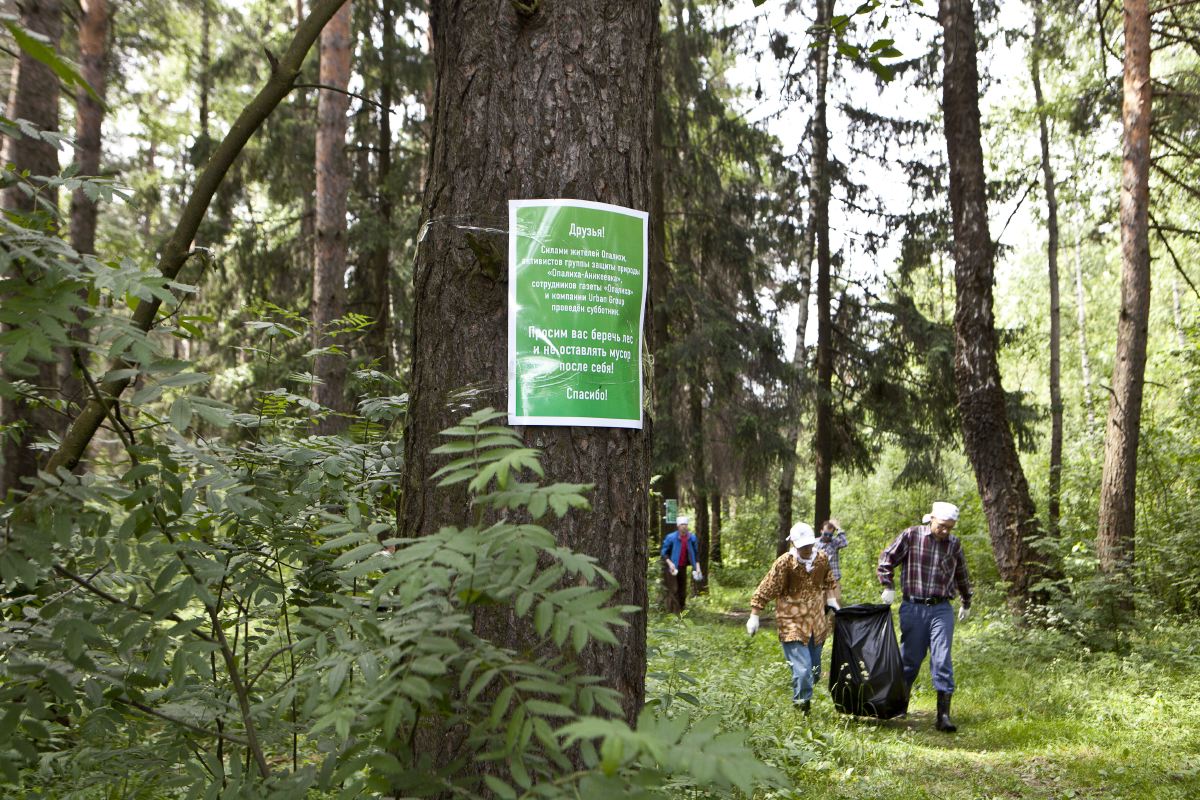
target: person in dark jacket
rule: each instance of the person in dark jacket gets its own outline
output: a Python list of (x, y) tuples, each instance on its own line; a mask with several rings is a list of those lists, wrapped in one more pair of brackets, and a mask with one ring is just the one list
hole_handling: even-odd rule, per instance
[(690, 568), (693, 580), (698, 581), (703, 578), (699, 560), (696, 538), (689, 530), (689, 517), (680, 515), (677, 520), (677, 529), (666, 536), (662, 544), (660, 556), (663, 563), (663, 577), (667, 612), (681, 613), (685, 608), (687, 592), (687, 574)]

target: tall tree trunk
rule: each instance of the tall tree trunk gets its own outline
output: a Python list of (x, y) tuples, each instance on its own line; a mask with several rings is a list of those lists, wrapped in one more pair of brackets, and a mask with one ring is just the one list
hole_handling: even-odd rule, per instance
[(1051, 434), (1048, 495), (1048, 532), (1051, 538), (1057, 538), (1060, 518), (1063, 438), (1063, 408), (1061, 388), (1061, 372), (1060, 291), (1058, 265), (1059, 233), (1056, 188), (1051, 160), (1048, 121), (1041, 81), (1041, 54), (1045, 46), (1042, 2), (1037, 0), (1034, 10), (1034, 38), (1031, 50), (1031, 74), (1038, 117), (1041, 158), (1047, 209), (1047, 259), (1050, 307), (1049, 384), (1051, 415)]
[[(345, 283), (347, 259), (347, 198), (349, 187), (349, 166), (345, 147), (348, 119), (349, 98), (345, 93), (349, 83), (353, 50), (352, 21), (352, 3), (348, 0), (321, 31), (319, 83), (333, 88), (319, 91), (316, 139), (316, 235), (312, 295), (313, 348), (327, 348), (337, 344), (331, 333), (332, 323), (345, 314), (347, 301)], [(347, 368), (345, 354), (316, 355), (313, 372), (317, 380), (312, 389), (312, 400), (336, 412), (348, 409), (345, 397)], [(345, 429), (345, 419), (335, 412), (319, 424), (318, 433), (329, 434)]]
[[(401, 524), (404, 536), (419, 535), (464, 519), (467, 509), (464, 491), (436, 489), (429, 477), (445, 461), (429, 452), (440, 443), (439, 433), (465, 413), (453, 394), (469, 384), (481, 389), (471, 403), (504, 407), (507, 369), (507, 279), (504, 240), (476, 240), (472, 250), (463, 230), (445, 221), (504, 218), (508, 198), (569, 197), (647, 209), (651, 198), (651, 145), (658, 48), (658, 3), (628, 2), (616, 7), (595, 3), (543, 3), (529, 20), (513, 4), (467, 0), (436, 0), (430, 5), (436, 85), (430, 170), (422, 217), (432, 223), (418, 249), (414, 279), (415, 303), (411, 397), (405, 441), (406, 466)], [(593, 484), (590, 513), (574, 513), (554, 525), (560, 543), (593, 556), (620, 581), (613, 603), (646, 607), (648, 449), (643, 431), (616, 428), (525, 427), (524, 440), (541, 450), (545, 472), (555, 480)], [(616, 632), (620, 646), (590, 645), (578, 659), (581, 669), (600, 676), (622, 696), (627, 717), (632, 721), (643, 704), (646, 649), (645, 616), (641, 613)], [(481, 617), (476, 627), (495, 641), (516, 643), (527, 638), (514, 620)]]
[[(815, 227), (813, 213), (817, 203), (817, 181), (809, 180), (808, 213), (799, 255), (798, 300), (798, 314), (796, 330), (796, 347), (792, 359), (794, 387), (789, 391), (789, 427), (786, 433), (787, 448), (782, 459), (780, 484), (777, 505), (776, 552), (781, 555), (788, 550), (788, 536), (792, 525), (794, 501), (794, 488), (801, 424), (803, 390), (807, 381), (807, 349), (805, 345), (811, 287), (811, 268), (815, 243)], [(814, 170), (824, 170), (827, 165), (813, 163)]]
[(975, 22), (971, 0), (940, 0), (939, 20), (943, 27), (943, 114), (950, 174), (950, 202), (953, 221), (956, 298), (955, 323), (955, 377), (966, 453), (973, 466), (987, 521), (993, 550), (1000, 578), (1007, 582), (1010, 599), (1016, 607), (1033, 595), (1030, 588), (1039, 578), (1050, 573), (1045, 560), (1032, 553), (1027, 541), (1039, 532), (1035, 509), (1013, 440), (997, 358), (998, 344), (993, 315), (994, 250), (988, 227), (986, 188), (981, 145)]
[[(39, 403), (17, 398), (0, 398), (0, 419), (2, 459), (0, 466), (0, 501), (12, 490), (23, 489), (21, 479), (36, 475), (38, 464), (36, 452), (28, 447), (34, 439), (49, 432), (63, 430), (62, 418)], [(14, 66), (15, 76), (6, 115), (11, 119), (25, 119), (41, 130), (56, 133), (59, 129), (59, 80), (51, 69), (22, 50)], [(58, 152), (53, 144), (28, 136), (8, 137), (4, 157), (6, 162), (33, 176), (56, 176), (59, 171)], [(20, 24), (27, 30), (45, 36), (56, 49), (62, 34), (62, 9), (60, 0), (38, 0), (22, 4)], [(0, 202), (5, 210), (24, 216), (38, 213), (37, 201), (16, 185), (4, 190)], [(20, 376), (37, 384), (43, 397), (50, 397), (58, 391), (58, 366), (52, 362), (39, 363), (37, 376)], [(44, 200), (57, 205), (57, 190), (46, 186), (38, 192)], [(47, 225), (57, 225), (57, 220), (48, 220)]]
[[(669, 295), (672, 281), (670, 268), (666, 255), (665, 195), (666, 159), (665, 127), (667, 123), (665, 100), (662, 90), (662, 49), (656, 54), (651, 166), (651, 200), (649, 226), (649, 247), (648, 306), (651, 324), (647, 337), (648, 350), (654, 355), (653, 363), (652, 406), (656, 412), (649, 433), (652, 454), (671, 448), (672, 427), (669, 423), (673, 416), (670, 406), (673, 394), (672, 366), (666, 355), (671, 343)], [(657, 488), (664, 500), (678, 498), (677, 478), (672, 457), (660, 477)], [(651, 519), (652, 530), (656, 525), (660, 542), (676, 525), (666, 520), (663, 508), (659, 508), (656, 516)]]
[(1125, 48), (1123, 90), (1123, 150), (1120, 207), (1122, 254), (1121, 309), (1119, 318), (1116, 351), (1105, 438), (1105, 457), (1102, 477), (1097, 548), (1101, 570), (1112, 577), (1121, 608), (1133, 609), (1131, 569), (1135, 558), (1135, 512), (1137, 455), (1147, 346), (1151, 283), (1148, 228), (1151, 106), (1150, 43), (1150, 12), (1147, 0), (1126, 0), (1124, 7)]
[(816, 238), (817, 271), (816, 290), (817, 297), (816, 412), (814, 440), (815, 485), (814, 490), (814, 528), (830, 517), (833, 450), (833, 403), (832, 390), (833, 356), (831, 301), (831, 262), (829, 236), (829, 214), (830, 182), (828, 166), (828, 138), (826, 94), (829, 68), (828, 47), (834, 0), (818, 0), (816, 29), (819, 40), (816, 58), (817, 84), (814, 103), (813, 140), (813, 179), (817, 184), (817, 201), (813, 216)]
[(711, 528), (709, 560), (711, 564), (722, 564), (721, 541), (722, 515), (722, 495), (720, 491), (714, 489), (711, 495), (711, 511), (710, 524)]
[(211, 148), (210, 121), (210, 104), (212, 88), (211, 61), (211, 0), (201, 0), (201, 11), (199, 97), (198, 117), (200, 130), (193, 156), (193, 164), (199, 167), (205, 163)]
[[(107, 42), (109, 23), (107, 0), (87, 0), (83, 4), (83, 14), (79, 28), (79, 56), (82, 76), (97, 94), (98, 100), (82, 89), (76, 91), (76, 119), (74, 160), (82, 176), (96, 176), (100, 174), (101, 152), (101, 130), (104, 113), (103, 101), (106, 93), (107, 61)], [(70, 231), (72, 247), (80, 253), (95, 253), (97, 206), (81, 188), (72, 193)]]
[(1087, 416), (1088, 432), (1093, 432), (1096, 428), (1095, 410), (1091, 390), (1091, 373), (1087, 334), (1086, 299), (1084, 288), (1081, 254), (1081, 234), (1082, 218), (1076, 226), (1074, 248), (1075, 285), (1077, 309), (1077, 320), (1083, 395)]
[[(85, 0), (78, 32), (78, 42), (81, 73), (97, 97), (82, 89), (75, 91), (76, 111), (74, 160), (81, 176), (93, 177), (100, 174), (102, 143), (103, 100), (106, 94), (107, 62), (107, 45), (109, 21), (107, 0)], [(95, 253), (97, 221), (97, 205), (81, 187), (72, 193), (70, 211), (70, 236), (72, 247), (79, 253)], [(86, 388), (69, 353), (59, 363), (63, 397), (71, 404), (81, 404)], [(74, 341), (83, 341), (88, 334), (81, 323), (72, 330)]]
[(709, 498), (708, 486), (709, 472), (707, 465), (705, 442), (703, 396), (705, 381), (703, 370), (696, 369), (689, 383), (689, 408), (691, 432), (690, 457), (696, 512), (694, 527), (697, 539), (697, 550), (703, 573), (707, 576), (710, 539), (708, 498)]
[(393, 368), (390, 343), (391, 323), (391, 224), (393, 207), (391, 180), (391, 151), (392, 147), (391, 116), (393, 97), (394, 71), (393, 67), (395, 46), (394, 37), (395, 0), (380, 0), (382, 35), (381, 62), (381, 81), (379, 94), (378, 157), (376, 190), (378, 194), (377, 206), (382, 230), (373, 245), (371, 254), (368, 280), (371, 288), (368, 313), (373, 319), (372, 327), (368, 330), (365, 345), (369, 358), (381, 359), (382, 371), (391, 372)]

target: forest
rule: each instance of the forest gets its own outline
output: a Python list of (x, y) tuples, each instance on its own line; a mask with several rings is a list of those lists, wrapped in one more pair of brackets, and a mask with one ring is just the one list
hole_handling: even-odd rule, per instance
[[(415, 798), (1196, 798), (1200, 790), (1200, 362), (1200, 0), (0, 0), (0, 528), (0, 798)], [(839, 685), (889, 681), (905, 709), (848, 713)], [(888, 664), (844, 661), (852, 623), (880, 619)]]

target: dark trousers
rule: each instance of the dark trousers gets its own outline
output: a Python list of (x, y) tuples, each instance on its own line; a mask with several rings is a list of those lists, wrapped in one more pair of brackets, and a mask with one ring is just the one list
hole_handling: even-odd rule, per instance
[(688, 569), (679, 569), (677, 575), (672, 575), (664, 562), (663, 567), (664, 597), (666, 610), (670, 613), (682, 613), (686, 603)]
[(955, 686), (951, 656), (952, 643), (955, 624), (954, 609), (948, 601), (932, 605), (920, 604), (904, 601), (899, 608), (901, 635), (901, 656), (905, 679), (910, 685), (915, 680), (927, 652), (931, 655), (930, 673), (934, 689), (939, 692), (954, 692)]

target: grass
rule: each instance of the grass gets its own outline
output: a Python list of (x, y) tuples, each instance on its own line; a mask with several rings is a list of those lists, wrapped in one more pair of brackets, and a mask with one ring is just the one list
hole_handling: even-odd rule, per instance
[[(1200, 798), (1200, 625), (1166, 624), (1137, 632), (1126, 655), (1090, 651), (1077, 640), (1049, 632), (1017, 629), (1001, 609), (983, 611), (955, 630), (954, 663), (958, 686), (952, 710), (960, 732), (948, 735), (933, 729), (935, 695), (928, 681), (927, 662), (916, 682), (908, 720), (884, 721), (849, 717), (835, 712), (824, 679), (818, 686), (810, 718), (799, 716), (790, 705), (790, 675), (772, 626), (748, 638), (743, 627), (752, 586), (721, 586), (719, 573), (708, 596), (691, 599), (685, 618), (651, 615), (649, 698), (665, 703), (669, 712), (718, 713), (729, 729), (745, 731), (761, 759), (787, 773), (790, 787), (760, 791), (757, 798), (902, 798), (906, 800), (966, 798)], [(824, 674), (828, 675), (829, 641), (824, 648)]]

